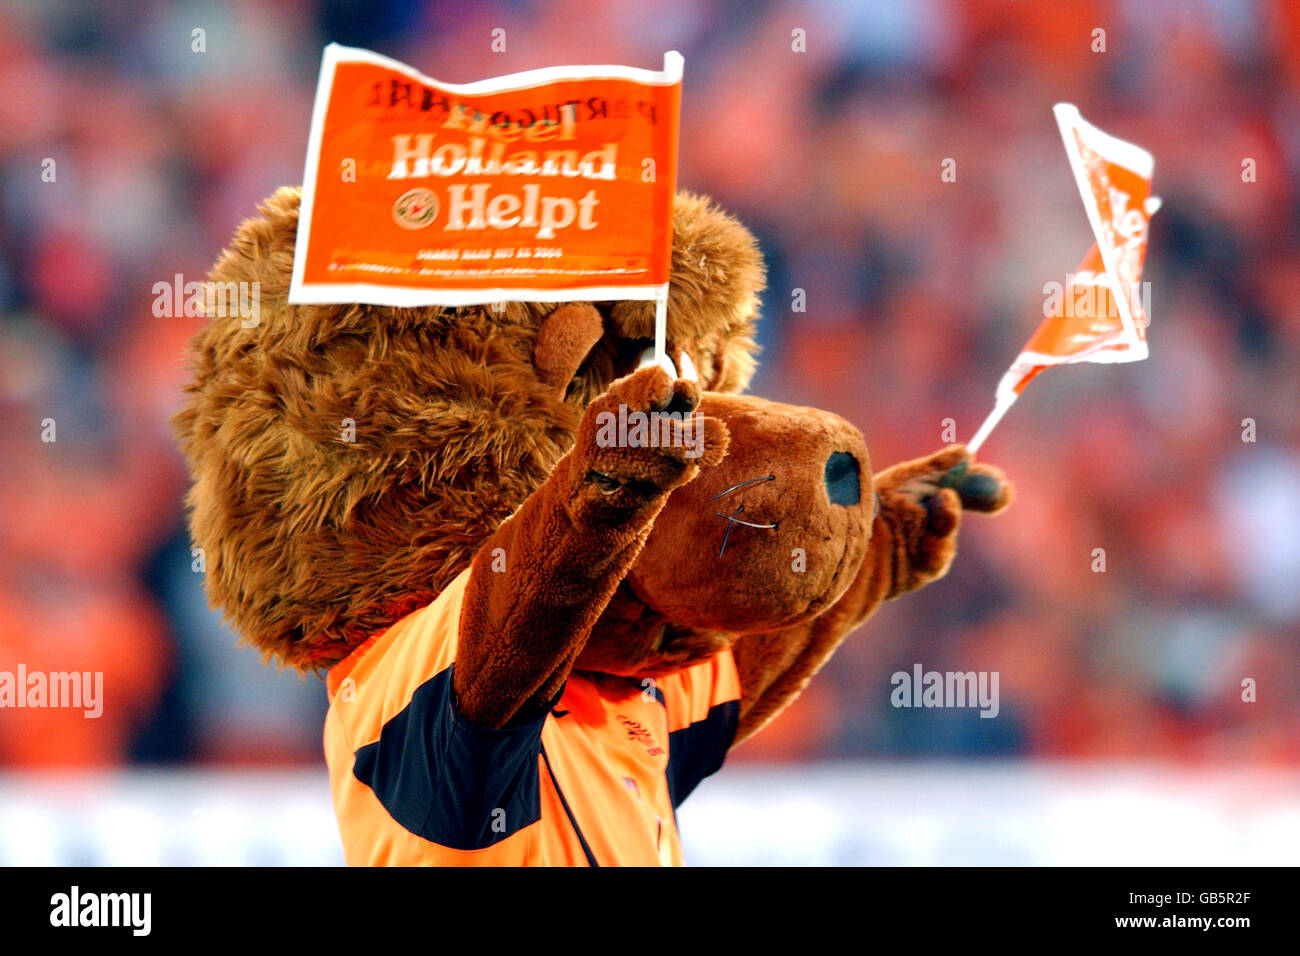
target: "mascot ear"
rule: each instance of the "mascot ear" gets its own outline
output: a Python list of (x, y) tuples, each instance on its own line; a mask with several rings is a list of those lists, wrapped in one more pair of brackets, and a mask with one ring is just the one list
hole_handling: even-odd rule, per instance
[(603, 321), (599, 312), (588, 301), (563, 304), (547, 316), (540, 327), (534, 349), (533, 363), (540, 380), (555, 391), (562, 400), (569, 384), (591, 350), (600, 340), (604, 333)]

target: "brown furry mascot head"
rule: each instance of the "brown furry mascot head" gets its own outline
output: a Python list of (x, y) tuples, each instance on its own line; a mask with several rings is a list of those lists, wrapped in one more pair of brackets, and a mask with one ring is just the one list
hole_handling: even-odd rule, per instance
[[(667, 336), (673, 371), (637, 370), (652, 339), (653, 306), (645, 302), (398, 308), (355, 304), (295, 306), (287, 302), (301, 193), (285, 187), (264, 203), (261, 216), (244, 222), (211, 273), (213, 282), (260, 283), (260, 313), (253, 329), (237, 318), (214, 318), (193, 342), (195, 378), (175, 422), (195, 480), (189, 500), (193, 541), (206, 550), (208, 596), (262, 653), (302, 670), (333, 668), (366, 641), (436, 598), (499, 534), (510, 538), (489, 549), (518, 574), (466, 608), (460, 626), (484, 630), (480, 654), (514, 661), (515, 647), (498, 629), (515, 627), (528, 647), (520, 606), (543, 618), (557, 591), (580, 593), (581, 612), (566, 604), (572, 642), (560, 660), (533, 662), (551, 677), (541, 681), (526, 667), (465, 690), (464, 707), (491, 724), (508, 720), (524, 702), (559, 686), (570, 669), (625, 676), (666, 674), (733, 647), (748, 694), (742, 737), (785, 706), (844, 636), (881, 602), (943, 575), (952, 559), (962, 510), (1000, 511), (1011, 490), (997, 470), (973, 463), (960, 445), (873, 475), (865, 442), (856, 428), (830, 413), (741, 396), (755, 368), (753, 331), (764, 268), (752, 234), (705, 198), (682, 193), (676, 197)], [(698, 460), (656, 449), (620, 456), (600, 430), (631, 408), (693, 414), (712, 444)], [(584, 583), (565, 583), (563, 562), (606, 570)], [(511, 517), (533, 498), (541, 518)]]
[[(633, 370), (653, 334), (653, 306), (644, 302), (596, 303), (602, 323), (591, 342), (545, 341), (538, 336), (556, 304), (506, 303), (502, 312), (485, 307), (399, 308), (365, 305), (294, 306), (287, 303), (301, 190), (283, 187), (261, 205), (262, 216), (245, 221), (212, 270), (211, 281), (260, 283), (260, 312), (256, 328), (244, 328), (238, 318), (212, 320), (193, 341), (195, 377), (175, 424), (195, 481), (189, 499), (193, 540), (207, 552), (207, 593), (243, 637), (266, 654), (299, 669), (328, 669), (369, 636), (434, 598), (469, 561), (488, 535), (538, 487), (572, 444), (582, 410), (615, 379)], [(706, 388), (732, 393), (745, 388), (755, 368), (753, 330), (764, 267), (749, 231), (703, 198), (681, 193), (676, 200), (669, 334), (677, 350), (687, 349)]]

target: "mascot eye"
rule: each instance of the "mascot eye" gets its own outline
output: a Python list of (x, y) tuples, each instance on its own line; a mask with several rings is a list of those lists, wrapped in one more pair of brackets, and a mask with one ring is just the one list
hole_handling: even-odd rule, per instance
[(620, 482), (616, 479), (603, 473), (595, 471), (590, 471), (589, 478), (603, 494), (607, 495), (612, 494), (620, 488)]
[[(647, 367), (655, 364), (654, 357), (654, 350), (653, 346), (648, 346), (641, 354), (638, 365), (638, 369)], [(679, 377), (676, 367), (669, 356), (665, 355), (661, 365), (674, 379)]]

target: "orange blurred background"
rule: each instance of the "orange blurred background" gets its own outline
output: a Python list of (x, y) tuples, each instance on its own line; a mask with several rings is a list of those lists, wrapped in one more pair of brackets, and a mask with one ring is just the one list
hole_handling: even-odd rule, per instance
[[(997, 521), (970, 520), (948, 579), (875, 615), (782, 718), (732, 756), (735, 763), (853, 758), (1120, 758), (1225, 765), (1300, 765), (1300, 193), (1300, 7), (1284, 2), (1144, 3), (862, 2), (650, 3), (645, 0), (450, 3), (234, 2), (0, 4), (0, 670), (103, 670), (106, 707), (97, 721), (68, 710), (0, 710), (0, 769), (321, 764), (322, 684), (263, 666), (206, 605), (184, 524), (185, 471), (166, 424), (179, 402), (184, 347), (198, 319), (154, 317), (153, 284), (202, 277), (240, 220), (279, 185), (300, 182), (320, 49), (331, 41), (370, 48), (452, 83), (560, 63), (612, 62), (656, 69), (669, 48), (686, 56), (679, 185), (710, 194), (754, 229), (769, 261), (757, 394), (837, 411), (863, 429), (877, 467), (938, 448), (945, 418), (967, 439), (992, 405), (994, 384), (1041, 316), (1044, 282), (1063, 282), (1092, 240), (1049, 107), (1065, 99), (1104, 130), (1150, 149), (1163, 208), (1153, 221), (1145, 278), (1152, 283), (1151, 359), (1138, 365), (1065, 367), (1038, 378), (982, 451), (1017, 481), (1018, 503)], [(1000, 717), (982, 721), (974, 711), (892, 709), (889, 674), (919, 662), (932, 669), (999, 671)], [(494, 28), (505, 29), (506, 52), (490, 52)], [(956, 182), (940, 180), (943, 160), (956, 160)], [(1245, 678), (1257, 680), (1257, 701), (1241, 700)], [(1106, 550), (1106, 573), (1093, 572), (1095, 548)], [(1255, 421), (1257, 441), (1243, 442), (1243, 419)], [(41, 441), (47, 418), (56, 422), (57, 442)], [(792, 50), (794, 30), (805, 30), (806, 53)], [(205, 52), (193, 51), (193, 29), (205, 30)]]

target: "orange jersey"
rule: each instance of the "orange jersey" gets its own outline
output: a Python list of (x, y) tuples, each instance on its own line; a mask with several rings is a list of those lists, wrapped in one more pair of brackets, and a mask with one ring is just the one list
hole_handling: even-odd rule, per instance
[(460, 612), (470, 571), (464, 571), (434, 601), (363, 644), (328, 674), (330, 704), (323, 741), (346, 860), (351, 865), (681, 865), (683, 861), (674, 810), (702, 779), (718, 769), (736, 734), (741, 689), (730, 650), (655, 681), (573, 673), (553, 705), (502, 730), (473, 726), (457, 712), (452, 686)]

